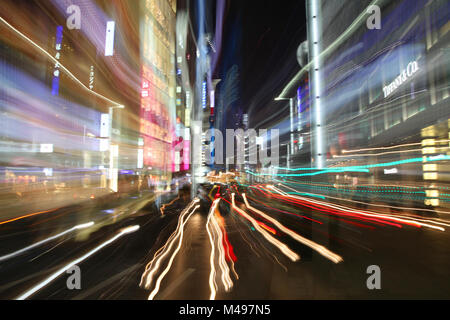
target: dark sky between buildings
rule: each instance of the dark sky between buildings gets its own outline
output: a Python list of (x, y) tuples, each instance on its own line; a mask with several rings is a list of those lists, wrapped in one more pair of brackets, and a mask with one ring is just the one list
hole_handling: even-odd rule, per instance
[(272, 102), (284, 86), (300, 69), (296, 59), (296, 51), (299, 44), (306, 39), (305, 0), (229, 0), (225, 15), (224, 35), (222, 51), (223, 57), (233, 56), (235, 61), (239, 66), (240, 94), (240, 104), (244, 112), (254, 109), (251, 113), (252, 122), (270, 112), (270, 109), (278, 106)]

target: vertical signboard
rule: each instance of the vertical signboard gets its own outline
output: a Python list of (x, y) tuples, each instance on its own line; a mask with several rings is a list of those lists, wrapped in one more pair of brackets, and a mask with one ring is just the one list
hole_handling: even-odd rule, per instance
[(63, 27), (64, 26), (57, 26), (56, 32), (55, 45), (56, 55), (55, 53), (55, 58), (57, 61), (55, 64), (53, 73), (52, 86), (52, 95), (56, 96), (57, 95), (59, 94), (59, 85), (60, 69), (59, 71), (60, 63), (59, 64), (60, 56), (60, 52), (62, 47)]
[(113, 56), (114, 42), (115, 22), (113, 21), (109, 21), (107, 22), (106, 31), (105, 52), (105, 56)]
[(109, 125), (110, 123), (109, 118), (109, 114), (105, 113), (103, 113), (102, 115), (101, 113), (100, 126), (100, 137), (103, 139), (100, 139), (100, 150), (98, 151), (104, 151), (108, 150), (109, 142), (109, 140), (107, 139), (110, 135), (109, 130)]

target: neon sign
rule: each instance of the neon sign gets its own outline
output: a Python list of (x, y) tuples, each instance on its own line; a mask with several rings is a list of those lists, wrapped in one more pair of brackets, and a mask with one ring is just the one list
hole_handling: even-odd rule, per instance
[(60, 73), (59, 68), (60, 64), (59, 63), (61, 46), (62, 44), (63, 30), (63, 26), (57, 26), (57, 29), (55, 43), (55, 47), (56, 51), (55, 58), (57, 61), (55, 64), (54, 68), (52, 84), (52, 95), (55, 95), (54, 96), (59, 94), (59, 77)]

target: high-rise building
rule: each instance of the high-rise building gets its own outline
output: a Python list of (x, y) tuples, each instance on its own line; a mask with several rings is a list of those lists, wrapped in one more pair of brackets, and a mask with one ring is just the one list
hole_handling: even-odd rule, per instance
[(176, 0), (147, 0), (141, 2), (140, 32), (141, 52), (141, 78), (141, 90), (140, 132), (143, 144), (142, 148), (143, 166), (150, 175), (154, 183), (163, 182), (170, 182), (172, 175), (174, 159), (173, 144), (176, 133), (176, 81), (175, 72), (176, 68), (175, 55)]

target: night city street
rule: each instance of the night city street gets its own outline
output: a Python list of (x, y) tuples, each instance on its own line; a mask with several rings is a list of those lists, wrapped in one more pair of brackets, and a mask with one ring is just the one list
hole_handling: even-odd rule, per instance
[[(176, 305), (165, 305), (166, 319), (190, 317), (277, 316), (279, 300), (450, 300), (450, 1), (441, 0), (1, 0), (0, 15), (0, 300), (171, 300)], [(206, 300), (235, 301), (235, 304), (209, 305)]]

